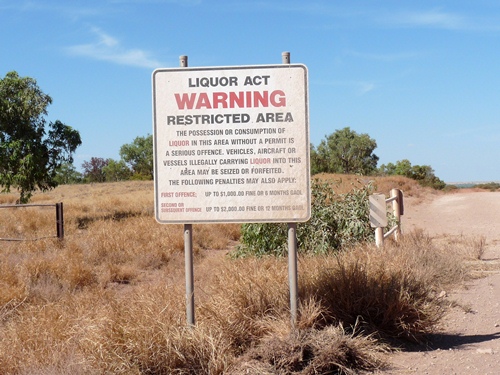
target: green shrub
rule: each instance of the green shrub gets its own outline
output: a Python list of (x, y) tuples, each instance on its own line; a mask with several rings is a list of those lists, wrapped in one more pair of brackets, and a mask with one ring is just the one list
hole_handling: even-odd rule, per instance
[[(309, 221), (297, 224), (297, 244), (299, 253), (323, 254), (340, 249), (348, 245), (369, 240), (373, 238), (373, 231), (370, 227), (369, 220), (369, 196), (373, 191), (373, 186), (369, 184), (342, 194), (336, 194), (331, 184), (314, 179), (312, 183), (312, 196), (311, 217)], [(251, 224), (243, 224), (241, 230), (241, 243), (233, 255), (237, 257), (249, 255), (257, 256), (270, 255), (281, 256), (287, 254), (287, 223), (253, 223)]]
[(484, 189), (492, 191), (498, 191), (496, 190), (500, 189), (500, 184), (495, 182), (490, 182), (488, 183), (478, 184), (473, 187), (477, 188)]

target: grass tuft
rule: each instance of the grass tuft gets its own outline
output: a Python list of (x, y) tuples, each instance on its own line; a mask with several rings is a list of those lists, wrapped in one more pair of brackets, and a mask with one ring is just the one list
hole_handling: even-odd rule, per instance
[(228, 373), (232, 375), (247, 374), (302, 374), (306, 375), (321, 374), (357, 374), (361, 371), (372, 371), (386, 367), (378, 354), (383, 349), (372, 337), (353, 337), (346, 334), (341, 327), (329, 327), (322, 330), (307, 330), (293, 331), (286, 337), (268, 337), (256, 347), (251, 349), (242, 357), (236, 363)]

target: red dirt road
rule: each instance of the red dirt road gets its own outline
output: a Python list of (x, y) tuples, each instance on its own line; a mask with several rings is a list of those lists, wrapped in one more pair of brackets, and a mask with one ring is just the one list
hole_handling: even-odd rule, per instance
[(423, 202), (413, 204), (410, 198), (405, 205), (405, 214), (402, 218), (403, 232), (419, 227), (431, 236), (436, 238), (447, 235), (463, 235), (467, 237), (485, 236), (486, 240), (486, 250), (483, 258), (484, 268), (489, 270), (486, 277), (469, 282), (466, 288), (449, 292), (447, 298), (458, 302), (463, 308), (454, 308), (444, 319), (441, 332), (433, 337), (431, 348), (393, 354), (389, 356), (392, 368), (379, 374), (429, 374), (434, 375), (461, 374), (500, 374), (500, 267), (491, 265), (500, 263), (500, 192), (460, 192), (452, 194), (440, 195), (427, 199)]

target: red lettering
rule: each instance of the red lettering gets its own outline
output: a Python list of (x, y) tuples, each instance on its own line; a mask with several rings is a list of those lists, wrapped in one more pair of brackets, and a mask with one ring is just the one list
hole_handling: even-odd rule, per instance
[(275, 107), (285, 107), (286, 105), (286, 98), (285, 93), (281, 90), (276, 90), (271, 93), (270, 101), (271, 99), (271, 104)]
[(177, 105), (179, 109), (185, 109), (186, 105), (188, 110), (193, 108), (194, 102), (196, 98), (196, 94), (195, 93), (189, 94), (191, 95), (185, 94), (187, 93), (182, 94), (182, 98), (178, 93), (174, 94), (174, 95), (176, 99)]
[(251, 91), (229, 92), (198, 93), (175, 93), (174, 96), (179, 110), (231, 108), (237, 108), (278, 107), (286, 107), (286, 94), (281, 90), (275, 90), (270, 93), (267, 91)]
[(207, 93), (200, 93), (199, 96), (196, 107), (196, 109), (200, 109), (203, 107), (207, 109), (211, 109), (212, 107), (208, 96)]
[(230, 100), (229, 107), (231, 108), (235, 108), (235, 104), (238, 108), (244, 107), (245, 99), (245, 92), (241, 91), (242, 92), (230, 92), (229, 95), (229, 102)]
[(227, 101), (228, 97), (227, 93), (221, 92), (214, 92), (213, 97), (213, 108), (219, 108), (219, 103), (221, 106), (221, 108), (227, 108), (228, 106)]
[(259, 107), (259, 103), (260, 105), (261, 103), (262, 107), (268, 107), (268, 93), (269, 92), (265, 91), (261, 93), (259, 92), (254, 92), (254, 107)]

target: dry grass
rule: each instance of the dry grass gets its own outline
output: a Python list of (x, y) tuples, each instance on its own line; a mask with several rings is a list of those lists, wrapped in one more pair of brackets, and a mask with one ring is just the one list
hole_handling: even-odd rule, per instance
[[(232, 260), (224, 255), (239, 239), (239, 225), (195, 225), (193, 238), (195, 244), (196, 328), (186, 327), (185, 308), (183, 238), (182, 225), (158, 225), (153, 218), (153, 182), (127, 182), (94, 185), (61, 186), (51, 192), (34, 195), (34, 203), (65, 202), (66, 237), (63, 243), (55, 239), (33, 239), (55, 234), (55, 212), (40, 208), (0, 210), (0, 237), (25, 237), (33, 240), (20, 242), (0, 242), (0, 374), (265, 374), (355, 373), (384, 367), (379, 353), (388, 350), (379, 337), (420, 340), (435, 329), (443, 311), (442, 301), (436, 295), (442, 290), (460, 282), (466, 275), (462, 260), (480, 257), (481, 242), (464, 239), (437, 243), (419, 231), (408, 235), (401, 244), (389, 244), (382, 249), (361, 245), (336, 256), (299, 258), (300, 309), (295, 331), (290, 326), (287, 260), (273, 258)], [(16, 196), (2, 194), (0, 202), (12, 204)], [(350, 185), (357, 177), (341, 176)], [(414, 187), (413, 195), (422, 191)]]
[(472, 236), (470, 237), (462, 235), (456, 236), (446, 235), (443, 239), (443, 244), (447, 247), (449, 252), (460, 254), (467, 259), (471, 261), (480, 260), (483, 258), (485, 250), (486, 244), (486, 238), (483, 236)]
[(335, 257), (316, 257), (302, 261), (303, 273), (301, 289), (304, 298), (316, 298), (322, 306), (325, 325), (339, 322), (348, 327), (356, 327), (381, 338), (410, 340), (418, 342), (424, 340), (426, 335), (434, 331), (444, 311), (437, 296), (444, 288), (462, 282), (466, 274), (461, 257), (450, 257), (444, 248), (435, 247), (429, 238), (420, 233), (411, 233), (399, 244), (390, 244), (380, 249), (373, 246), (358, 246)]
[[(306, 375), (323, 374), (358, 374), (361, 370), (371, 371), (385, 367), (378, 354), (383, 349), (372, 337), (355, 337), (344, 332), (341, 327), (331, 327), (321, 330), (314, 329), (294, 331), (285, 337), (275, 336), (270, 336), (264, 340), (260, 346), (251, 349), (243, 356), (237, 360), (227, 373), (233, 375), (250, 374), (254, 375), (271, 374), (302, 374)], [(352, 363), (356, 362), (355, 369)]]

